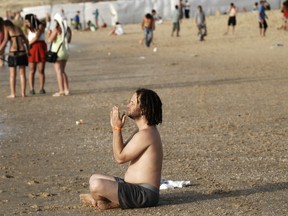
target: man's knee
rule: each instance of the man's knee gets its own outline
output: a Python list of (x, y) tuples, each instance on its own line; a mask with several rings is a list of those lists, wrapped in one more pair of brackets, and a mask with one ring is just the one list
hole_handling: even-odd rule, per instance
[(90, 177), (89, 182), (90, 185), (92, 181), (93, 182), (95, 180), (100, 179), (100, 175), (98, 174), (94, 174)]
[(89, 187), (90, 191), (96, 193), (100, 193), (105, 189), (104, 180), (102, 179), (96, 178), (92, 178), (91, 176), (89, 183)]

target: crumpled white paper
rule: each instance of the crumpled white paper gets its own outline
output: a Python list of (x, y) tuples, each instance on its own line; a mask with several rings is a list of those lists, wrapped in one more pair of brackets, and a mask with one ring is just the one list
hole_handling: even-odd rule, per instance
[(192, 185), (190, 181), (175, 181), (171, 180), (161, 179), (160, 191), (161, 190), (168, 189), (173, 188), (171, 189), (176, 188), (181, 188), (185, 187), (190, 186)]

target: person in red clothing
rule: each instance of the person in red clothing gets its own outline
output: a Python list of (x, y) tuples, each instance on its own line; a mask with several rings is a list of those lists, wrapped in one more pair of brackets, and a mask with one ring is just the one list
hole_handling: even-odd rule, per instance
[(47, 45), (45, 41), (45, 27), (43, 23), (38, 20), (34, 14), (27, 14), (25, 17), (24, 25), (25, 23), (26, 32), (29, 42), (30, 47), (28, 60), (29, 62), (29, 72), (30, 70), (29, 76), (30, 94), (33, 95), (35, 94), (34, 82), (35, 80), (36, 67), (37, 67), (39, 74), (40, 90), (39, 94), (44, 94), (46, 93), (44, 88), (45, 80), (45, 54), (47, 51)]
[(277, 29), (283, 29), (287, 31), (288, 29), (288, 0), (287, 0), (283, 2), (282, 5), (281, 11), (283, 14), (283, 22), (282, 26)]

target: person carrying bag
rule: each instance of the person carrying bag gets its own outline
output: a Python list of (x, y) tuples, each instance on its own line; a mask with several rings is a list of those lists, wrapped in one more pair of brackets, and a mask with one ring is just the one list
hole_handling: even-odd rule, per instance
[(57, 76), (58, 88), (58, 92), (52, 95), (56, 97), (59, 96), (66, 96), (70, 94), (69, 90), (68, 77), (65, 71), (66, 65), (69, 58), (69, 47), (68, 43), (70, 42), (71, 38), (71, 34), (70, 29), (67, 25), (67, 21), (63, 19), (60, 13), (56, 13), (54, 17), (55, 23), (56, 21), (56, 26), (53, 30), (48, 33), (48, 42), (51, 43), (49, 52), (50, 56), (46, 55), (46, 60), (50, 62), (54, 62), (54, 68)]
[(57, 61), (59, 49), (61, 48), (62, 44), (62, 42), (60, 45), (57, 51), (55, 52), (51, 51), (52, 46), (53, 42), (52, 42), (50, 46), (49, 50), (46, 54), (45, 58), (47, 62), (54, 63)]

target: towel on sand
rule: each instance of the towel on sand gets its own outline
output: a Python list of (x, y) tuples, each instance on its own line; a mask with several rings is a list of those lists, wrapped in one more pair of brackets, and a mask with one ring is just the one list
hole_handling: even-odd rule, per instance
[(172, 188), (181, 188), (185, 187), (190, 186), (192, 185), (190, 181), (175, 181), (163, 179), (161, 179), (160, 191), (161, 190)]

